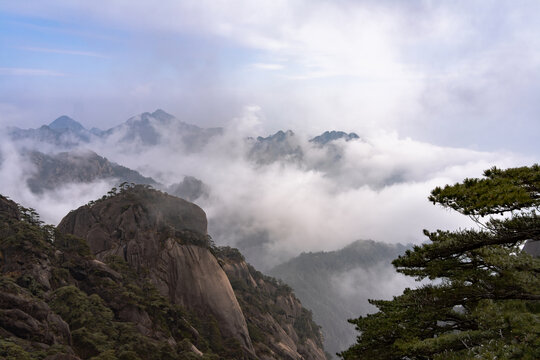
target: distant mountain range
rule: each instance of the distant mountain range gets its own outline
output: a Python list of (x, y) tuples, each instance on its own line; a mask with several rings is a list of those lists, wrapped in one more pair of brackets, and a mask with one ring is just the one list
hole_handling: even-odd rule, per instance
[[(95, 128), (87, 129), (75, 120), (67, 116), (61, 116), (50, 123), (35, 129), (8, 128), (8, 133), (22, 156), (36, 168), (27, 180), (29, 187), (35, 194), (58, 188), (70, 183), (79, 183), (103, 180), (116, 184), (124, 182), (151, 185), (156, 188), (190, 201), (208, 197), (212, 190), (204, 181), (189, 175), (172, 184), (163, 184), (134, 170), (113, 162), (99, 154), (101, 147), (130, 152), (134, 149), (133, 156), (160, 145), (171, 151), (198, 152), (215, 139), (223, 134), (223, 128), (203, 128), (182, 121), (160, 109), (151, 113), (146, 112), (133, 117), (117, 126), (104, 130)], [(360, 281), (375, 279), (373, 272), (391, 270), (390, 261), (405, 250), (405, 246), (376, 243), (372, 241), (358, 241), (339, 251), (303, 254), (271, 270), (271, 274), (282, 279), (293, 287), (303, 303), (313, 311), (314, 317), (323, 327), (327, 350), (332, 354), (345, 348), (353, 342), (356, 334), (346, 320), (370, 309), (362, 309), (341, 297), (336, 280), (358, 272), (368, 274)], [(255, 138), (237, 139), (248, 144), (245, 157), (253, 166), (264, 166), (279, 162), (296, 165), (323, 172), (331, 176), (339, 176), (340, 161), (345, 154), (344, 143), (365, 141), (356, 134), (339, 131), (327, 131), (310, 139), (302, 138), (290, 130)], [(269, 239), (262, 236), (259, 243), (250, 236), (249, 243), (242, 251), (248, 253), (262, 249), (263, 243)], [(213, 219), (214, 223), (219, 223), (219, 219)], [(224, 223), (225, 228), (231, 224)], [(3, 156), (0, 152), (0, 162)]]
[[(23, 154), (37, 169), (34, 175), (27, 180), (31, 190), (36, 193), (51, 190), (60, 185), (72, 182), (90, 182), (96, 180), (110, 179), (152, 185), (176, 195), (193, 201), (202, 196), (207, 196), (211, 190), (201, 180), (188, 176), (180, 182), (167, 186), (128, 168), (110, 161), (98, 154), (101, 147), (106, 146), (123, 151), (132, 151), (134, 147), (149, 147), (161, 145), (167, 146), (173, 144), (178, 152), (177, 144), (183, 144), (181, 150), (187, 153), (199, 151), (215, 137), (223, 134), (223, 128), (204, 128), (181, 121), (165, 111), (158, 109), (151, 113), (147, 112), (132, 117), (119, 125), (106, 130), (95, 128), (87, 129), (80, 123), (66, 115), (61, 116), (50, 123), (35, 129), (8, 128), (7, 133)], [(257, 165), (268, 165), (277, 161), (295, 164), (332, 173), (342, 156), (342, 149), (335, 145), (337, 141), (362, 141), (357, 134), (338, 131), (328, 131), (303, 142), (292, 130), (280, 131), (266, 137), (249, 138), (246, 140), (249, 144), (246, 157)], [(316, 163), (305, 164), (305, 153), (310, 144), (325, 150), (327, 156), (319, 157)]]
[(136, 143), (146, 146), (156, 145), (160, 143), (169, 131), (181, 135), (181, 140), (185, 142), (187, 148), (197, 148), (208, 142), (211, 137), (222, 133), (223, 128), (202, 128), (179, 120), (159, 108), (152, 113), (146, 112), (131, 118), (119, 125), (106, 130), (94, 128), (89, 130), (73, 119), (65, 115), (61, 116), (49, 124), (35, 129), (23, 129), (12, 127), (8, 129), (8, 135), (15, 141), (29, 141), (35, 143), (41, 143), (50, 144), (67, 149), (73, 148), (93, 140), (113, 138), (115, 142)]
[(342, 131), (325, 131), (324, 133), (309, 140), (309, 141), (320, 145), (324, 145), (332, 141), (344, 139), (345, 141), (358, 140), (361, 138), (355, 133), (346, 133)]
[[(401, 244), (389, 244), (366, 240), (358, 240), (340, 250), (327, 252), (304, 253), (270, 270), (269, 274), (284, 281), (292, 287), (304, 306), (312, 310), (314, 319), (322, 328), (325, 348), (331, 355), (344, 350), (354, 343), (357, 333), (347, 319), (354, 318), (373, 310), (367, 302), (367, 298), (377, 298), (385, 295), (373, 289), (377, 287), (382, 288), (385, 284), (373, 284), (385, 280), (386, 273), (394, 274), (391, 261), (404, 252), (408, 247)], [(371, 289), (360, 295), (355, 294), (355, 288)], [(348, 294), (342, 293), (344, 287)]]
[(210, 191), (209, 187), (200, 180), (192, 176), (185, 176), (183, 180), (168, 186), (162, 184), (149, 177), (145, 177), (136, 171), (110, 161), (92, 151), (86, 150), (75, 150), (53, 154), (47, 154), (34, 150), (22, 152), (22, 157), (36, 167), (27, 181), (29, 188), (33, 193), (39, 194), (49, 190), (54, 190), (71, 183), (87, 183), (101, 180), (110, 181), (113, 186), (124, 182), (149, 185), (167, 192), (173, 195), (190, 201), (194, 201), (201, 197), (207, 197)]
[[(153, 113), (145, 112), (137, 115), (118, 125), (106, 130), (95, 128), (87, 129), (81, 124), (68, 116), (63, 115), (46, 125), (33, 129), (23, 129), (16, 127), (10, 127), (7, 132), (11, 139), (18, 143), (26, 145), (46, 144), (55, 146), (61, 149), (71, 149), (98, 140), (110, 140), (117, 144), (136, 144), (144, 146), (153, 146), (161, 144), (166, 140), (182, 141), (186, 151), (191, 152), (199, 150), (211, 140), (209, 139), (223, 134), (223, 128), (218, 127), (210, 128), (204, 128), (181, 121), (172, 115), (158, 108)], [(249, 158), (260, 164), (267, 164), (278, 160), (295, 161), (302, 161), (304, 154), (300, 141), (291, 130), (280, 131), (266, 137), (259, 136), (255, 139), (247, 139), (252, 143), (248, 154)], [(324, 146), (338, 140), (350, 141), (355, 140), (361, 140), (357, 134), (338, 131), (327, 131), (322, 134), (311, 138), (309, 142), (319, 146)], [(167, 139), (172, 134), (175, 139)]]
[[(305, 161), (305, 146), (292, 130), (280, 131), (266, 137), (257, 136), (256, 140), (248, 139), (252, 143), (248, 154), (248, 158), (260, 165), (266, 165), (278, 161), (301, 164)], [(312, 144), (320, 148), (326, 147), (328, 155), (327, 160), (331, 162), (339, 160), (342, 155), (341, 151), (335, 146), (335, 142), (341, 140), (346, 142), (356, 140), (361, 141), (360, 137), (354, 133), (347, 133), (340, 131), (327, 131), (320, 135), (310, 139), (308, 143)], [(326, 166), (320, 166), (316, 165), (315, 168), (323, 168)]]
[(142, 175), (138, 172), (110, 161), (91, 151), (79, 151), (63, 152), (55, 154), (47, 154), (36, 151), (27, 151), (23, 153), (23, 157), (27, 158), (35, 167), (35, 172), (26, 180), (31, 191), (35, 193), (41, 193), (46, 190), (51, 190), (70, 183), (86, 183), (98, 180), (114, 180), (119, 183), (126, 182), (140, 184), (146, 184), (154, 186), (159, 185), (154, 179)]
[(259, 164), (268, 164), (278, 160), (294, 162), (298, 162), (302, 160), (304, 155), (298, 140), (292, 130), (288, 130), (286, 131), (279, 131), (274, 134), (267, 137), (257, 137), (256, 141), (252, 141), (251, 149), (248, 154), (249, 158)]
[(87, 130), (80, 124), (74, 120), (66, 116), (62, 116), (57, 119), (48, 125), (44, 125), (36, 129), (22, 129), (15, 127), (8, 128), (8, 134), (14, 141), (32, 145), (37, 144), (49, 144), (66, 149), (73, 148), (83, 143), (88, 143), (95, 135), (91, 132)]

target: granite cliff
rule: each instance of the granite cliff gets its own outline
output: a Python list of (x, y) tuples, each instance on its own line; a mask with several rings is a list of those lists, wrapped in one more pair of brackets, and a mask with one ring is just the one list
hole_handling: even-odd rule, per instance
[(0, 195), (0, 357), (8, 359), (308, 359), (324, 359), (321, 335), (318, 327), (287, 286), (261, 274), (247, 264), (237, 250), (216, 247), (206, 232), (207, 221), (204, 211), (192, 203), (139, 185), (125, 187), (69, 213), (56, 228), (42, 224), (36, 213)]
[(312, 359), (326, 359), (326, 355), (323, 349), (322, 336), (319, 326), (312, 321), (312, 315), (310, 311), (304, 308), (289, 286), (262, 274), (247, 263), (242, 255), (237, 249), (225, 247), (218, 249), (217, 256), (230, 281), (246, 317), (249, 330), (254, 340), (255, 349), (260, 359), (285, 359), (289, 360)]
[(73, 234), (86, 240), (92, 252), (98, 260), (104, 260), (111, 256), (120, 256), (139, 273), (145, 272), (161, 294), (174, 304), (212, 314), (217, 320), (221, 332), (238, 340), (247, 352), (253, 353), (253, 347), (249, 335), (245, 319), (226, 275), (207, 246), (207, 222), (205, 212), (196, 205), (175, 197), (156, 191), (150, 191), (141, 186), (96, 203), (92, 206), (84, 206), (68, 214), (57, 227), (61, 232)]

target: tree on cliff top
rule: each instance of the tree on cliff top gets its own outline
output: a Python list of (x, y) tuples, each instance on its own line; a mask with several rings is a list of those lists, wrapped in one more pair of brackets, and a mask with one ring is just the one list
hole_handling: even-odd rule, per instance
[(485, 171), (483, 178), (466, 179), (461, 183), (434, 189), (428, 200), (472, 217), (479, 224), (479, 228), (453, 231), (423, 232), (431, 241), (406, 252), (392, 262), (398, 272), (421, 279), (438, 280), (414, 290), (408, 289), (390, 301), (370, 300), (380, 311), (351, 321), (360, 333), (355, 345), (339, 355), (346, 359), (540, 359), (540, 260), (522, 251), (522, 246), (527, 240), (540, 241), (540, 218), (536, 212), (540, 206), (540, 166), (534, 166), (502, 170), (495, 168)]

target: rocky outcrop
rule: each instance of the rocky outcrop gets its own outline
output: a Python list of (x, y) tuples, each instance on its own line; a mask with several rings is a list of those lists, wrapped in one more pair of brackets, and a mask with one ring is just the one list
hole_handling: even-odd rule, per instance
[(237, 249), (227, 248), (220, 248), (217, 255), (232, 284), (243, 311), (246, 316), (256, 352), (261, 359), (314, 360), (325, 360), (326, 356), (322, 344), (322, 335), (319, 328), (313, 321), (310, 312), (304, 308), (288, 286), (260, 273), (247, 263)]
[(15, 336), (34, 342), (48, 345), (61, 344), (71, 344), (71, 333), (68, 325), (59, 315), (55, 314), (45, 302), (35, 299), (23, 288), (14, 284), (0, 284), (0, 326), (0, 336), (4, 338)]
[(26, 209), (0, 195), (0, 357), (16, 354), (21, 354), (23, 347), (38, 349), (45, 351), (52, 347), (57, 347), (65, 356), (69, 356), (73, 359), (79, 359), (71, 348), (72, 340), (69, 325), (41, 298), (37, 295), (46, 293), (52, 289), (51, 283), (54, 254), (48, 243), (49, 231), (39, 231), (37, 226), (39, 219), (32, 209)]
[(289, 287), (261, 274), (248, 264), (236, 249), (215, 247), (206, 232), (206, 215), (196, 205), (141, 185), (121, 187), (120, 192), (111, 191), (109, 195), (69, 213), (57, 228), (43, 225), (35, 211), (20, 206), (0, 195), (0, 358), (73, 360), (95, 358), (156, 360), (166, 358), (183, 360), (195, 358), (253, 360), (258, 359), (325, 360), (319, 327), (313, 323), (310, 312), (303, 308)]
[(154, 286), (119, 259), (114, 259), (107, 264), (93, 257), (87, 243), (82, 239), (56, 231), (53, 227), (42, 225), (33, 209), (26, 209), (0, 195), (0, 359), (32, 359), (37, 358), (64, 360), (88, 359), (101, 354), (107, 358), (162, 359), (165, 352), (170, 359), (189, 359), (202, 354), (199, 348), (203, 349), (205, 354), (220, 350), (209, 345), (209, 335), (199, 318), (172, 304), (160, 295)]
[(163, 295), (167, 295), (173, 303), (177, 303), (189, 309), (198, 310), (212, 314), (216, 319), (222, 332), (239, 340), (242, 345), (251, 352), (254, 352), (244, 316), (228, 279), (215, 258), (208, 249), (193, 245), (181, 245), (173, 239), (165, 240), (164, 251), (160, 252), (156, 269), (150, 271), (153, 281)]
[(248, 353), (254, 354), (245, 319), (226, 274), (219, 265), (209, 248), (210, 243), (207, 234), (207, 222), (205, 212), (197, 206), (184, 200), (153, 190), (149, 190), (142, 186), (136, 186), (113, 197), (103, 199), (90, 206), (84, 206), (68, 214), (57, 227), (62, 232), (72, 234), (85, 239), (88, 243), (92, 252), (98, 259), (103, 260), (112, 255), (121, 257), (140, 273), (146, 273), (159, 292), (173, 303), (195, 311), (210, 314), (217, 320), (218, 326), (223, 335), (236, 339)]

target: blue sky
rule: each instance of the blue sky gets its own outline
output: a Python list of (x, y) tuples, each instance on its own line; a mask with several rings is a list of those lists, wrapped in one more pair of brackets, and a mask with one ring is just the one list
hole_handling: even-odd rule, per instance
[(313, 134), (329, 129), (361, 132), (396, 131), (402, 136), (442, 145), (488, 150), (506, 150), (533, 155), (539, 154), (536, 138), (540, 130), (540, 88), (540, 23), (538, 19), (540, 4), (536, 1), (322, 1), (317, 0), (265, 1), (125, 1), (14, 1), (0, 0), (0, 126), (36, 127), (66, 113), (87, 126), (111, 127), (138, 113), (162, 108), (186, 121), (205, 126), (225, 125), (232, 119), (241, 115), (246, 106), (258, 105), (263, 123), (262, 131), (269, 133), (281, 129), (291, 128)]

